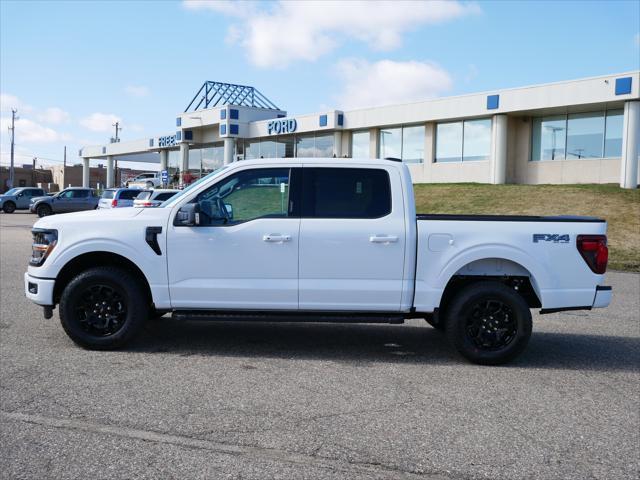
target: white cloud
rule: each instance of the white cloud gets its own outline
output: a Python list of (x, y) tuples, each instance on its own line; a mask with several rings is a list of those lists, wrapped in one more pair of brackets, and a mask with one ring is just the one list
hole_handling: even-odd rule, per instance
[[(60, 133), (53, 129), (42, 125), (29, 119), (23, 118), (19, 118), (15, 123), (15, 141), (22, 144), (29, 143), (49, 143), (67, 139), (68, 136)], [(5, 132), (11, 124), (11, 117), (4, 117), (0, 119), (0, 128)]]
[(0, 93), (0, 111), (5, 112), (10, 112), (12, 108), (17, 110), (22, 113), (29, 113), (33, 111), (33, 107), (30, 106), (24, 103), (17, 97), (13, 95), (5, 93)]
[(41, 112), (37, 113), (36, 118), (40, 121), (46, 123), (57, 125), (69, 122), (70, 118), (69, 113), (57, 107), (50, 107)]
[(127, 85), (124, 90), (127, 95), (134, 97), (145, 97), (149, 95), (150, 94), (150, 90), (147, 86), (143, 86)]
[(230, 26), (226, 39), (244, 47), (252, 64), (262, 67), (283, 67), (296, 60), (312, 61), (334, 50), (347, 38), (355, 38), (375, 50), (388, 50), (401, 47), (403, 34), (422, 25), (441, 23), (459, 17), (480, 12), (477, 4), (452, 1), (408, 1), (404, 0), (372, 2), (364, 1), (313, 1), (300, 2), (279, 1), (266, 9), (258, 9), (256, 4), (228, 2), (187, 1), (183, 5), (190, 10), (206, 9), (242, 19), (240, 24)]
[(256, 12), (256, 3), (248, 1), (218, 0), (217, 1), (207, 0), (185, 0), (183, 3), (184, 7), (190, 10), (209, 10), (225, 14), (225, 15), (239, 17), (243, 17), (248, 14)]
[(80, 125), (94, 132), (110, 132), (114, 129), (113, 125), (117, 122), (122, 122), (121, 118), (113, 114), (108, 114), (96, 112), (80, 120)]
[(338, 107), (346, 109), (410, 102), (424, 100), (438, 96), (450, 89), (452, 85), (452, 79), (448, 72), (434, 63), (413, 61), (401, 62), (389, 60), (384, 60), (372, 63), (359, 59), (351, 59), (339, 62), (336, 67), (344, 85), (344, 90), (338, 97)]

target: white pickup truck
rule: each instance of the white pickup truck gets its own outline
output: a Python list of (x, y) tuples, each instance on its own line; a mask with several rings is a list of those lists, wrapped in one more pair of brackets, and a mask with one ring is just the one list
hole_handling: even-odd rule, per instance
[(526, 347), (532, 328), (531, 308), (541, 308), (541, 313), (608, 306), (612, 295), (611, 287), (602, 286), (608, 257), (605, 220), (586, 217), (539, 217), (416, 214), (410, 173), (403, 163), (385, 160), (315, 159), (263, 159), (237, 162), (214, 171), (156, 208), (84, 212), (43, 218), (33, 226), (33, 254), (24, 280), (27, 298), (44, 307), (44, 316), (49, 319), (58, 304), (62, 326), (72, 340), (85, 348), (104, 349), (118, 348), (131, 339), (148, 317), (169, 312), (177, 319), (359, 322), (368, 323), (401, 323), (408, 318), (423, 318), (445, 333), (452, 345), (471, 362), (499, 365), (515, 357)]

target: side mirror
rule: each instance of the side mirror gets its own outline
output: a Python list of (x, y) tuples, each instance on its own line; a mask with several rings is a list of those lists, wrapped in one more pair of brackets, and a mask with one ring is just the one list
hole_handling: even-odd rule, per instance
[(196, 226), (200, 224), (200, 204), (196, 202), (197, 203), (190, 203), (181, 207), (177, 213), (175, 218), (174, 225), (181, 226)]
[(17, 197), (21, 197), (25, 195), (21, 192), (17, 194)]

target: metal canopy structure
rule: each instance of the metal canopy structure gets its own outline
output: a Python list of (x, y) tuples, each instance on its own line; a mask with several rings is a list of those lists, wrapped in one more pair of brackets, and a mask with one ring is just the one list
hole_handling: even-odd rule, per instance
[(255, 88), (250, 86), (240, 85), (210, 81), (206, 81), (198, 91), (184, 112), (195, 111), (229, 104), (257, 108), (280, 110), (277, 106)]

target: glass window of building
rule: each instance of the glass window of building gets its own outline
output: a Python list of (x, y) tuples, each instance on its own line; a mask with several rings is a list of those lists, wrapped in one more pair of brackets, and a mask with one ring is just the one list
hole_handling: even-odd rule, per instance
[(463, 135), (463, 126), (462, 122), (454, 122), (452, 123), (438, 123), (436, 129), (436, 149), (435, 162), (458, 162), (462, 161)]
[(203, 148), (202, 169), (202, 175), (205, 175), (220, 167), (224, 164), (224, 148), (222, 142), (211, 147)]
[(424, 125), (419, 126), (403, 127), (402, 132), (402, 161), (408, 163), (422, 163), (424, 155), (425, 129)]
[(277, 144), (275, 140), (267, 139), (262, 139), (260, 142), (260, 158), (278, 158), (277, 151)]
[(244, 140), (244, 159), (255, 159), (259, 158), (260, 154), (260, 145), (258, 140)]
[(296, 157), (315, 157), (315, 145), (314, 138), (313, 134), (309, 135), (296, 135)]
[(380, 158), (395, 158), (402, 159), (402, 128), (384, 128), (379, 131), (379, 145)]
[(549, 160), (561, 160), (565, 159), (566, 125), (566, 115), (554, 116), (534, 118), (532, 128), (532, 161)]
[(602, 158), (603, 154), (603, 150), (605, 123), (604, 112), (599, 112), (595, 113), (568, 114), (566, 159), (571, 159), (594, 158)]
[(333, 157), (334, 153), (334, 136), (332, 132), (328, 134), (316, 135), (315, 138), (315, 157), (326, 158)]
[(623, 124), (624, 112), (622, 108), (618, 110), (613, 110), (607, 111), (606, 116), (605, 141), (604, 150), (604, 158), (621, 157), (622, 155), (622, 142)]
[(277, 139), (277, 158), (291, 158), (295, 156), (295, 151), (294, 136), (279, 136)]
[(366, 130), (362, 131), (354, 131), (352, 134), (351, 157), (354, 158), (370, 158), (370, 136), (369, 131)]
[(604, 112), (592, 112), (534, 118), (532, 126), (532, 148), (531, 157), (532, 161), (551, 160), (603, 158), (621, 157), (622, 150), (623, 110), (617, 109)]
[(479, 119), (477, 120), (468, 120), (463, 122), (463, 161), (477, 161), (488, 160), (490, 156), (491, 146), (491, 137), (492, 119)]

